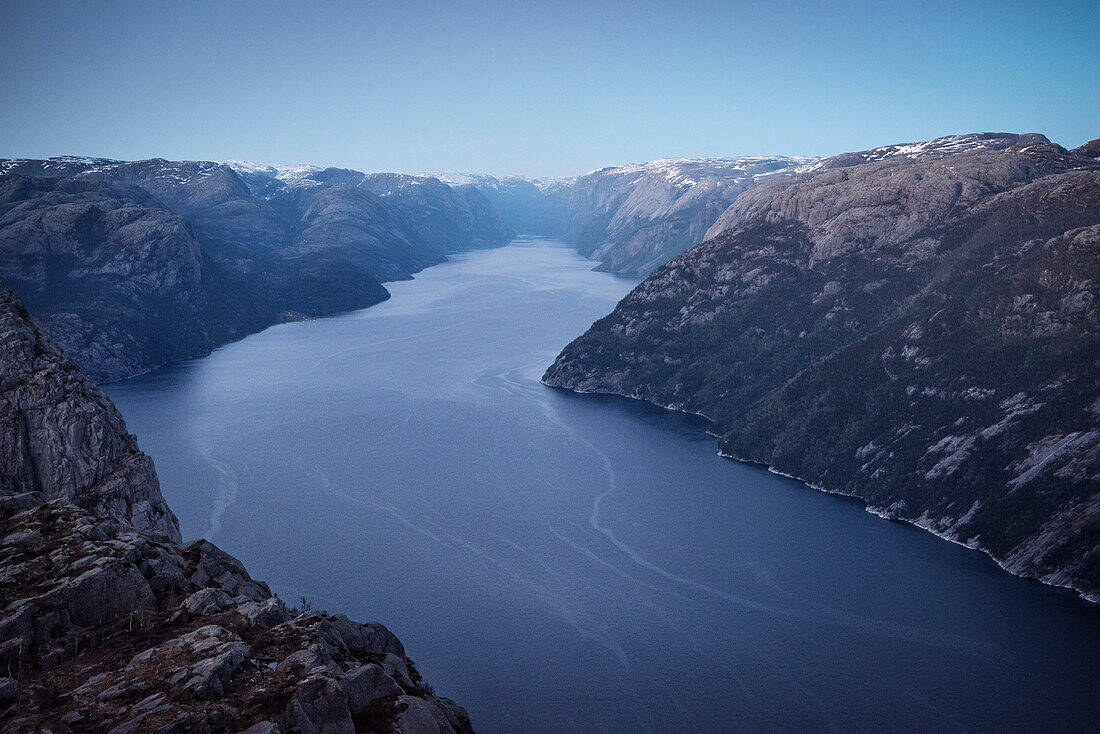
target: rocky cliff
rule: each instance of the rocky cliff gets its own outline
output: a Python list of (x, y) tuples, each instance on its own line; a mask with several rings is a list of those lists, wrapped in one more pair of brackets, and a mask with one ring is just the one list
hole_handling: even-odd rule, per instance
[(449, 185), (436, 177), (395, 173), (363, 173), (349, 169), (306, 166), (282, 167), (233, 161), (228, 164), (240, 173), (254, 194), (272, 202), (278, 208), (278, 202), (287, 197), (306, 202), (313, 196), (342, 192), (346, 196), (356, 191), (398, 212), (407, 219), (409, 228), (430, 248), (437, 253), (455, 252), (476, 248), (501, 246), (511, 240), (515, 234), (503, 222), (497, 210), (477, 187)]
[(491, 205), (475, 188), (448, 186), (433, 178), (386, 175), (371, 177), (347, 169), (232, 167), (214, 162), (151, 160), (129, 162), (62, 156), (45, 160), (0, 160), (0, 277), (4, 278), (86, 372), (96, 380), (111, 380), (139, 373), (169, 361), (205, 354), (215, 347), (282, 320), (329, 314), (373, 305), (389, 296), (380, 281), (400, 279), (446, 259), (445, 251), (504, 244), (511, 236)]
[(704, 234), (726, 208), (757, 181), (793, 173), (797, 167), (808, 163), (810, 159), (778, 157), (750, 157), (746, 158), (701, 158), (663, 159), (643, 164), (604, 168), (577, 178), (569, 193), (567, 221), (563, 225), (563, 236), (576, 242), (579, 252), (602, 262), (600, 269), (631, 275), (645, 275), (702, 239)]
[(862, 497), (879, 514), (912, 522), (945, 537), (986, 551), (1012, 572), (1077, 589), (1088, 598), (1100, 601), (1100, 170), (1091, 145), (1069, 152), (1038, 135), (980, 134), (882, 148), (823, 160), (798, 175), (760, 184), (741, 195), (710, 229), (708, 239), (657, 270), (584, 335), (568, 346), (543, 378), (548, 385), (623, 395), (709, 416), (723, 454), (764, 464), (830, 491)]
[(191, 224), (139, 188), (90, 180), (0, 175), (0, 277), (19, 293), (69, 355), (97, 379), (113, 379), (141, 372), (170, 360), (200, 354), (272, 322), (279, 312), (273, 292), (263, 283), (242, 277), (213, 261), (200, 247)]
[(379, 623), (359, 624), (341, 615), (288, 607), (232, 557), (203, 540), (180, 544), (176, 522), (161, 496), (151, 460), (141, 453), (114, 406), (76, 370), (5, 287), (0, 286), (0, 463), (0, 732), (109, 732), (113, 734), (223, 732), (278, 734), (294, 732), (403, 732), (407, 734), (450, 734), (473, 731), (465, 711), (424, 684), (399, 640)]
[(45, 500), (64, 499), (98, 515), (116, 518), (150, 534), (177, 541), (180, 537), (177, 520), (162, 498), (151, 460), (138, 449), (136, 440), (129, 432), (115, 407), (100, 390), (86, 381), (74, 364), (43, 331), (9, 289), (0, 282), (0, 486), (0, 490), (12, 494), (35, 493)]

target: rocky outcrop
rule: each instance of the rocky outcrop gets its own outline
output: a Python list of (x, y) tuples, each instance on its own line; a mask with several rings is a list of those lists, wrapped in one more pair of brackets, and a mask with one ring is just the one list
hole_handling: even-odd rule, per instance
[(473, 731), (467, 713), (450, 700), (437, 696), (422, 682), (399, 640), (380, 623), (359, 624), (342, 615), (290, 609), (263, 584), (252, 579), (240, 562), (203, 540), (180, 545), (158, 540), (115, 520), (94, 516), (61, 499), (46, 503), (40, 494), (0, 494), (0, 666), (11, 677), (0, 681), (0, 732), (168, 732), (259, 731), (277, 734), (296, 732), (354, 732), (457, 733)]
[(659, 269), (560, 355), (544, 382), (585, 392), (612, 392), (712, 418), (720, 452), (763, 464), (827, 490), (862, 497), (876, 513), (917, 524), (950, 539), (984, 550), (1012, 572), (1077, 589), (1088, 598), (1100, 600), (1100, 223), (1100, 164), (1084, 148), (1069, 152), (1038, 135), (978, 134), (882, 148), (823, 160), (799, 175), (759, 184), (741, 195), (710, 230), (708, 239)]
[(151, 459), (141, 452), (114, 405), (92, 384), (31, 319), (13, 294), (0, 282), (0, 490), (12, 494), (41, 496), (43, 500), (64, 499), (100, 516), (116, 518), (157, 536), (179, 540), (178, 522), (162, 497)]
[(604, 168), (577, 178), (569, 193), (568, 220), (563, 229), (565, 238), (575, 241), (581, 254), (601, 261), (600, 269), (631, 275), (645, 275), (702, 239), (705, 232), (728, 206), (759, 180), (791, 174), (811, 159), (777, 157), (754, 157), (750, 158), (703, 158), (663, 159), (643, 164)]
[(473, 731), (466, 711), (424, 684), (399, 640), (380, 623), (359, 624), (344, 616), (288, 607), (262, 582), (253, 580), (240, 562), (203, 539), (180, 545), (175, 519), (161, 497), (151, 460), (140, 452), (111, 402), (82, 377), (6, 289), (0, 291), (0, 464), (0, 732), (237, 732), (403, 732), (407, 734), (459, 734)]

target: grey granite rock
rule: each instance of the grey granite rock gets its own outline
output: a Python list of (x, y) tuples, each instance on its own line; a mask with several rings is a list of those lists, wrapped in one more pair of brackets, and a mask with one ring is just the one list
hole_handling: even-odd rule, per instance
[(0, 400), (3, 405), (3, 482), (0, 486), (0, 664), (13, 678), (0, 681), (0, 731), (146, 731), (175, 734), (203, 731), (241, 731), (260, 724), (268, 731), (355, 731), (354, 719), (375, 730), (392, 730), (402, 710), (396, 697), (413, 697), (438, 720), (467, 722), (457, 731), (473, 731), (459, 707), (422, 689), (399, 640), (379, 623), (358, 624), (344, 616), (308, 611), (294, 618), (263, 582), (253, 580), (241, 562), (204, 539), (180, 545), (174, 519), (161, 498), (150, 460), (140, 453), (113, 406), (40, 331), (10, 294), (3, 290), (0, 317)]
[(135, 438), (127, 432), (123, 418), (102, 392), (88, 381), (27, 313), (11, 292), (0, 283), (0, 346), (4, 350), (0, 366), (0, 488), (7, 494), (40, 493), (45, 500), (64, 498), (99, 515), (121, 519), (137, 528), (179, 540), (178, 522), (162, 498), (152, 461), (139, 450)]
[(564, 237), (575, 242), (582, 254), (601, 261), (601, 269), (629, 275), (645, 275), (703, 239), (704, 234), (726, 208), (759, 180), (786, 176), (813, 159), (777, 157), (750, 157), (746, 158), (698, 158), (664, 159), (642, 164), (604, 168), (577, 178), (569, 194), (569, 220), (563, 231)]
[(384, 672), (380, 666), (374, 663), (354, 668), (346, 673), (340, 681), (340, 686), (348, 701), (349, 710), (353, 716), (365, 715), (376, 701), (384, 698), (403, 695), (404, 691), (400, 685)]
[(584, 335), (568, 346), (544, 376), (545, 383), (584, 392), (614, 393), (709, 417), (722, 454), (761, 463), (826, 490), (862, 497), (877, 514), (907, 521), (988, 553), (1011, 572), (1077, 589), (1089, 599), (1100, 600), (1100, 329), (1100, 166), (1088, 145), (1070, 152), (1039, 136), (990, 133), (897, 145), (821, 160), (801, 173), (758, 184), (741, 195), (709, 230), (708, 239), (657, 270)]
[(5, 677), (0, 679), (0, 709), (9, 706), (17, 701), (19, 697), (20, 689), (18, 681), (12, 678)]
[(188, 614), (198, 616), (212, 614), (224, 609), (232, 604), (232, 600), (228, 593), (219, 588), (203, 588), (191, 595), (180, 605)]

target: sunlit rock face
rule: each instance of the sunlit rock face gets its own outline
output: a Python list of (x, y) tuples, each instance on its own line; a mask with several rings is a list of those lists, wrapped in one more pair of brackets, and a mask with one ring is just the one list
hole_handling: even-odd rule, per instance
[(580, 391), (616, 393), (706, 415), (714, 420), (721, 452), (768, 465), (826, 489), (862, 497), (880, 514), (912, 522), (952, 539), (986, 550), (1010, 571), (1078, 589), (1089, 598), (1100, 600), (1100, 344), (1100, 170), (1093, 143), (1069, 152), (1038, 135), (976, 134), (842, 155), (748, 189), (710, 227), (706, 240), (655, 271), (608, 315), (566, 348), (544, 377), (547, 383)]

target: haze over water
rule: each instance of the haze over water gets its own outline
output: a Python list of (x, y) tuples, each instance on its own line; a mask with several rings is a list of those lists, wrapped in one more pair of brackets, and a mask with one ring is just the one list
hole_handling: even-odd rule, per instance
[(245, 562), (251, 573), (292, 603), (304, 594), (315, 607), (388, 624), (437, 691), (465, 705), (478, 732), (718, 732), (731, 730), (1082, 730), (1100, 721), (1100, 611), (1067, 593), (1008, 576), (982, 555), (864, 512), (861, 504), (813, 491), (800, 483), (718, 457), (702, 421), (617, 398), (574, 395), (542, 386), (537, 380), (565, 344), (610, 310), (635, 282), (589, 270), (594, 265), (560, 242), (522, 238), (508, 247), (462, 255), (389, 287), (393, 299), (373, 308), (329, 319), (276, 326), (201, 358), (107, 387), (145, 451), (154, 457), (165, 496), (179, 516), (185, 538), (206, 536)]

